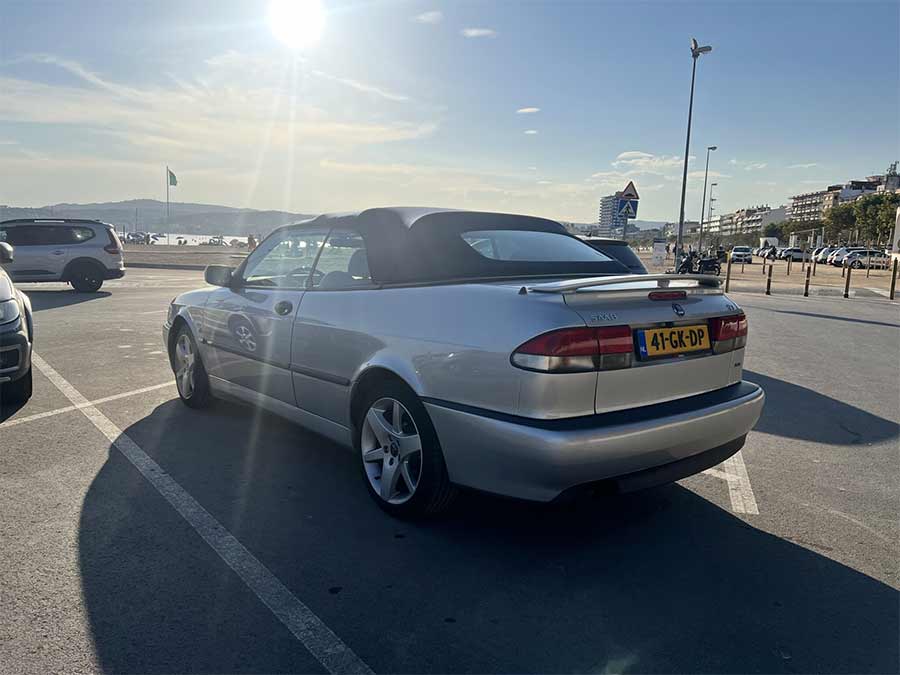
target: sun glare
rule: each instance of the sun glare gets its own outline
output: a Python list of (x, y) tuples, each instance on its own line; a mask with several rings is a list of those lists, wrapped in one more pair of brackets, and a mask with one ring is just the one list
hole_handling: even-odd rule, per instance
[(295, 49), (304, 47), (316, 42), (322, 34), (325, 22), (325, 12), (320, 0), (272, 0), (269, 5), (268, 12), (268, 22), (273, 35), (286, 46)]

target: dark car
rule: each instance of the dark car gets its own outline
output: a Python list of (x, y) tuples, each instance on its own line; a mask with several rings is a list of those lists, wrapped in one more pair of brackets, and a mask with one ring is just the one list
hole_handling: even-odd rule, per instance
[(31, 351), (33, 342), (33, 331), (32, 312), (30, 302), (26, 295), (17, 290), (2, 266), (13, 262), (13, 247), (4, 242), (0, 242), (0, 405), (25, 403), (32, 395)]
[(594, 237), (588, 237), (583, 240), (597, 250), (618, 261), (623, 264), (634, 274), (647, 274), (647, 270), (631, 247), (624, 240)]

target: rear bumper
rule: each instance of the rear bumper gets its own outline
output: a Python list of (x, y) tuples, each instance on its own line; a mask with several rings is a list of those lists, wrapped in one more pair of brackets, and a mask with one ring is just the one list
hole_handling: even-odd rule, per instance
[(722, 389), (670, 402), (635, 409), (562, 420), (534, 420), (480, 410), (428, 398), (424, 402), (441, 441), (450, 479), (458, 484), (493, 493), (537, 501), (551, 501), (577, 488), (605, 486), (603, 490), (626, 491), (677, 480), (719, 463), (742, 447), (746, 435), (759, 418), (765, 397), (759, 385), (743, 382)]

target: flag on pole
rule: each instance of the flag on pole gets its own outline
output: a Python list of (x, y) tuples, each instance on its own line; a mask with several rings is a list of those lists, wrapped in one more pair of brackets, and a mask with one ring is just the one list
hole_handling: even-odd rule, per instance
[(177, 178), (175, 174), (170, 170), (167, 167), (168, 177), (168, 185), (173, 186), (177, 186)]

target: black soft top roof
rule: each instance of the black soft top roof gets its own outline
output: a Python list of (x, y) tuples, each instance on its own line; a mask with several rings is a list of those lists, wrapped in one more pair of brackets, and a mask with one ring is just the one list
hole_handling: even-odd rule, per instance
[(521, 277), (581, 275), (628, 274), (629, 270), (617, 261), (577, 262), (541, 261), (510, 261), (487, 258), (475, 251), (460, 235), (465, 231), (503, 229), (548, 232), (576, 239), (558, 222), (543, 218), (522, 215), (419, 207), (371, 208), (357, 213), (326, 214), (288, 227), (293, 228), (353, 228), (362, 234), (366, 242), (369, 266), (374, 279), (379, 283), (423, 283)]

